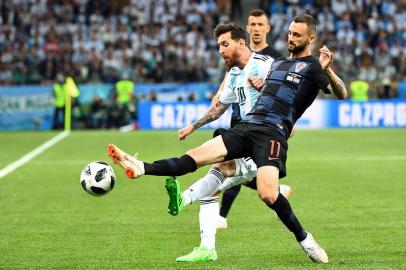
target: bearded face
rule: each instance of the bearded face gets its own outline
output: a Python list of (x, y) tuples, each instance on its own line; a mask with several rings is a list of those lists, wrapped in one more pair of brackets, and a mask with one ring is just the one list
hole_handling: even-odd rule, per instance
[(235, 66), (239, 66), (240, 62), (240, 60), (239, 59), (241, 55), (240, 48), (241, 45), (239, 41), (234, 40), (231, 38), (231, 34), (232, 33), (228, 32), (227, 33), (220, 35), (218, 39), (219, 52), (222, 57), (223, 58), (226, 65), (230, 68)]
[(311, 42), (315, 41), (315, 34), (310, 33), (307, 24), (303, 23), (298, 23), (292, 22), (289, 27), (287, 48), (289, 52), (295, 55), (300, 55), (300, 54), (308, 49)]
[(302, 42), (297, 42), (289, 41), (288, 44), (288, 50), (290, 53), (297, 54), (301, 52), (309, 45), (309, 41), (307, 40), (306, 40)]
[(238, 49), (236, 47), (228, 54), (223, 54), (222, 56), (226, 64), (229, 68), (240, 65), (239, 64), (239, 60), (238, 60), (240, 56), (238, 52)]

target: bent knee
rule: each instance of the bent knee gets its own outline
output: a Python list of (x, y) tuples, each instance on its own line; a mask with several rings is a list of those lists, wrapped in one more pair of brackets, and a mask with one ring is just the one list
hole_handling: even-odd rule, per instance
[(232, 159), (231, 161), (226, 161), (214, 164), (213, 167), (220, 171), (224, 177), (231, 177), (235, 175), (235, 163)]
[(197, 148), (193, 148), (193, 149), (187, 151), (186, 154), (192, 157), (195, 157), (193, 156), (198, 155), (198, 152)]
[[(198, 166), (198, 167), (210, 164), (213, 164), (222, 160), (223, 156), (217, 153), (215, 153), (208, 151), (202, 146), (191, 149), (185, 153), (193, 158)], [(212, 153), (213, 154), (208, 154), (208, 153)]]
[(279, 193), (280, 192), (269, 192), (271, 191), (264, 192), (258, 191), (258, 195), (262, 201), (269, 205), (275, 204), (273, 203), (277, 200)]

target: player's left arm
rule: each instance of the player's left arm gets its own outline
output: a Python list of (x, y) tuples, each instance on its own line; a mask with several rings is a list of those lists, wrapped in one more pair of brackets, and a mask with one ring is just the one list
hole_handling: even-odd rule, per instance
[(195, 130), (205, 125), (206, 124), (216, 120), (227, 110), (230, 105), (230, 104), (221, 103), (220, 98), (215, 104), (211, 106), (207, 112), (199, 119), (193, 123), (183, 128), (178, 131), (178, 139), (183, 140)]
[(329, 81), (328, 89), (339, 99), (345, 99), (347, 95), (347, 91), (346, 87), (344, 83), (334, 72), (331, 68), (331, 64), (333, 63), (333, 53), (324, 45), (323, 47), (319, 49), (320, 53), (320, 56), (319, 61), (321, 66)]

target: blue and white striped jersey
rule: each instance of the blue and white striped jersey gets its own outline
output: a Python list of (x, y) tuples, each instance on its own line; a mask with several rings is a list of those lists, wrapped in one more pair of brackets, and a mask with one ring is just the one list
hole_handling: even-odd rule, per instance
[(248, 79), (250, 77), (258, 77), (265, 80), (274, 59), (268, 56), (252, 53), (249, 60), (243, 69), (236, 67), (231, 68), (225, 79), (224, 85), (224, 89), (220, 96), (219, 101), (225, 104), (237, 103), (239, 104), (241, 119), (245, 121), (247, 113), (249, 113), (259, 97), (259, 91), (252, 87)]

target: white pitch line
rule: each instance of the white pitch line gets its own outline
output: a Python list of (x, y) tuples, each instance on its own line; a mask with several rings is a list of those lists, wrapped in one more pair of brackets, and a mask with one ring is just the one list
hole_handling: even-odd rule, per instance
[(32, 151), (28, 153), (22, 157), (18, 160), (8, 165), (2, 169), (0, 171), (0, 178), (1, 178), (12, 172), (18, 168), (29, 162), (31, 160), (38, 155), (42, 153), (47, 149), (59, 142), (68, 136), (71, 133), (68, 131), (64, 131), (41, 145)]

